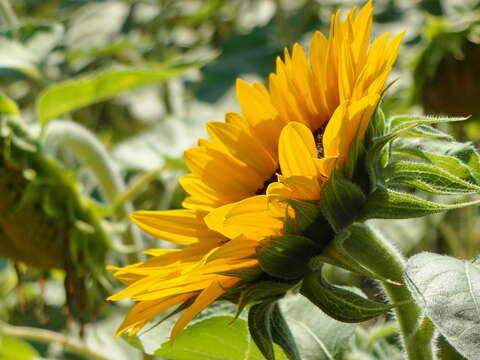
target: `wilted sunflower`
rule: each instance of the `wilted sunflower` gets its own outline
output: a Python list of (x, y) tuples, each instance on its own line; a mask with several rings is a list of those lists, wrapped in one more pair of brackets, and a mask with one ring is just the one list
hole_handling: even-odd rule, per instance
[(145, 252), (152, 257), (146, 261), (122, 268), (116, 268), (115, 276), (129, 286), (108, 299), (115, 300), (130, 298), (137, 303), (120, 326), (118, 335), (130, 329), (130, 335), (136, 334), (148, 321), (161, 312), (176, 305), (186, 309), (173, 328), (171, 338), (175, 338), (185, 325), (207, 306), (230, 290), (248, 285), (243, 274), (256, 270), (261, 273), (256, 256), (258, 245), (267, 237), (281, 234), (286, 211), (293, 215), (284, 202), (270, 201), (277, 198), (319, 199), (321, 186), (329, 177), (333, 168), (340, 168), (346, 161), (351, 143), (355, 138), (362, 139), (396, 57), (402, 34), (395, 36), (390, 42), (388, 32), (370, 44), (373, 8), (369, 1), (357, 15), (354, 7), (342, 23), (339, 12), (332, 16), (329, 39), (325, 38), (319, 31), (314, 34), (307, 57), (300, 45), (295, 44), (291, 55), (286, 49), (283, 59), (277, 58), (275, 73), (270, 74), (268, 88), (258, 83), (250, 85), (241, 80), (236, 81), (237, 95), (243, 114), (228, 113), (225, 122), (210, 122), (207, 127), (211, 140), (200, 139), (198, 146), (185, 151), (185, 161), (191, 173), (181, 178), (180, 183), (189, 195), (183, 204), (186, 209), (163, 211), (137, 211), (130, 217), (144, 231), (156, 237), (187, 247), (171, 250), (154, 249)]

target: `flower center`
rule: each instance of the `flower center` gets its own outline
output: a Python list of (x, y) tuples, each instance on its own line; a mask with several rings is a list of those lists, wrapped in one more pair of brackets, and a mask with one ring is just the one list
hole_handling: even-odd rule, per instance
[(313, 132), (315, 143), (317, 150), (317, 157), (321, 160), (324, 156), (323, 138), (326, 126), (327, 126), (327, 122), (325, 122), (322, 126)]
[(272, 182), (276, 181), (277, 177), (277, 173), (280, 173), (280, 169), (278, 168), (272, 175), (268, 180), (264, 181), (263, 185), (264, 185), (263, 187), (258, 189), (255, 193), (257, 195), (263, 195), (265, 194), (268, 187)]

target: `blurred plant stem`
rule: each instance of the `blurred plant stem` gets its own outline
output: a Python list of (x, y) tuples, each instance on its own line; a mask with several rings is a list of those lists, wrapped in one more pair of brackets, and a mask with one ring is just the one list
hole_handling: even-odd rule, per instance
[[(313, 0), (306, 0), (301, 10), (301, 15), (293, 31), (292, 40), (296, 41), (300, 38), (305, 31), (310, 21), (314, 18), (316, 18), (318, 9), (319, 3)], [(288, 45), (291, 46), (291, 44)]]
[(398, 329), (398, 324), (394, 321), (386, 323), (379, 327), (374, 329), (369, 335), (368, 339), (367, 340), (366, 347), (367, 351), (371, 351), (374, 345), (379, 339), (386, 338), (392, 336), (393, 336), (397, 333)]
[(2, 11), (2, 18), (4, 18), (7, 25), (11, 31), (15, 34), (17, 34), (17, 30), (20, 25), (20, 23), (17, 18), (9, 1), (10, 0), (0, 0), (0, 7)]
[(439, 224), (440, 233), (449, 253), (456, 257), (464, 259), (469, 259), (474, 257), (478, 254), (479, 248), (479, 230), (480, 221), (478, 215), (478, 207), (467, 207), (469, 208), (458, 209), (448, 213), (444, 221)]
[(48, 330), (21, 326), (13, 326), (0, 321), (0, 335), (9, 336), (45, 343), (58, 343), (62, 345), (67, 349), (84, 356), (89, 359), (94, 360), (113, 360), (93, 350), (77, 339)]
[[(50, 122), (43, 134), (42, 143), (47, 154), (53, 155), (59, 146), (62, 146), (70, 149), (92, 170), (98, 181), (102, 192), (106, 200), (110, 205), (114, 204), (117, 200), (125, 191), (125, 186), (121, 176), (113, 161), (110, 157), (107, 151), (97, 138), (89, 131), (85, 128), (73, 122), (65, 120), (56, 120)], [(137, 229), (130, 224), (123, 235), (124, 244), (131, 249), (127, 256), (128, 262), (131, 263), (139, 261), (138, 251), (143, 249), (141, 237)], [(124, 220), (133, 209), (132, 205), (128, 202), (124, 202), (122, 206), (115, 207), (115, 216), (120, 220)]]
[(290, 31), (289, 31), (286, 17), (281, 0), (275, 0), (276, 9), (275, 16), (275, 22), (278, 35), (281, 46), (284, 47), (290, 46), (292, 44), (292, 40)]

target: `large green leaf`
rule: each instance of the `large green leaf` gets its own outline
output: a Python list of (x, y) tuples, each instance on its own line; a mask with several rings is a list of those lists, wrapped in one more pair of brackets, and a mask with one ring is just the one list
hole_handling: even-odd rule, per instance
[(336, 321), (325, 314), (303, 296), (299, 295), (285, 297), (280, 303), (283, 313), (295, 339), (301, 355), (302, 360), (326, 360), (341, 359), (355, 331), (356, 325)]
[(435, 325), (438, 330), (457, 351), (468, 359), (477, 359), (480, 347), (480, 265), (474, 261), (467, 261), (431, 253), (421, 253), (410, 258), (407, 264), (405, 275), (406, 283), (415, 300)]
[[(235, 307), (228, 303), (220, 302), (208, 308), (193, 322), (182, 331), (173, 343), (169, 340), (170, 331), (178, 316), (173, 317), (157, 326), (143, 330), (137, 337), (129, 341), (134, 346), (149, 354), (170, 360), (242, 360), (246, 359), (253, 360), (261, 360), (265, 359), (255, 344), (249, 333), (247, 322), (242, 317), (235, 319), (234, 315)], [(276, 360), (288, 360), (280, 348), (274, 345)]]
[(37, 100), (37, 114), (39, 122), (44, 124), (49, 120), (67, 112), (110, 98), (123, 91), (166, 80), (170, 78), (182, 75), (190, 66), (171, 67), (164, 65), (152, 65), (141, 67), (108, 69), (92, 75), (80, 77), (55, 84), (42, 91)]

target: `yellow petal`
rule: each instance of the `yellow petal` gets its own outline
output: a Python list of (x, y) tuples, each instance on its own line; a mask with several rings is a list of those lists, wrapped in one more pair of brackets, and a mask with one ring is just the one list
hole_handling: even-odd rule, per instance
[(118, 329), (115, 335), (117, 337), (129, 329), (141, 323), (143, 325), (161, 312), (169, 308), (187, 300), (198, 293), (191, 293), (189, 294), (183, 294), (169, 298), (150, 301), (138, 303), (131, 309)]
[(339, 156), (342, 144), (342, 133), (345, 125), (347, 106), (346, 102), (337, 108), (327, 125), (323, 137), (323, 142), (324, 156), (329, 158), (332, 157), (334, 158)]
[(270, 154), (257, 140), (248, 133), (240, 128), (229, 124), (217, 122), (211, 122), (207, 124), (207, 129), (212, 139), (213, 139), (227, 148), (230, 155), (241, 161), (249, 167), (253, 168), (262, 178), (266, 179), (270, 178), (277, 168), (277, 164)]
[(200, 147), (195, 147), (185, 151), (185, 160), (187, 165), (193, 173), (199, 177), (207, 186), (226, 196), (234, 197), (238, 200), (251, 195), (258, 189), (263, 187), (264, 179), (259, 176), (256, 172), (245, 164), (225, 153), (210, 148)]
[(198, 295), (194, 302), (185, 312), (178, 320), (172, 330), (171, 335), (171, 341), (173, 342), (178, 335), (189, 322), (198, 314), (205, 308), (214, 301), (225, 293), (225, 289), (233, 285), (241, 279), (231, 278), (227, 280), (222, 282), (216, 281), (212, 281), (209, 287), (202, 291), (201, 295)]
[(147, 233), (155, 237), (180, 245), (187, 245), (196, 243), (202, 241), (217, 241), (222, 238), (219, 234), (212, 231), (207, 227), (203, 221), (203, 215), (193, 210), (167, 210), (165, 211), (137, 211), (130, 215), (130, 219), (140, 228)]
[(279, 158), (282, 175), (288, 177), (296, 175), (313, 176), (317, 175), (317, 169), (314, 160), (317, 157), (315, 144), (311, 130), (303, 124), (296, 122), (290, 122), (282, 131), (279, 142)]
[(258, 246), (258, 241), (248, 238), (244, 236), (240, 236), (224, 244), (218, 248), (208, 257), (207, 261), (211, 261), (222, 258), (245, 258), (254, 255), (256, 251), (256, 247)]

